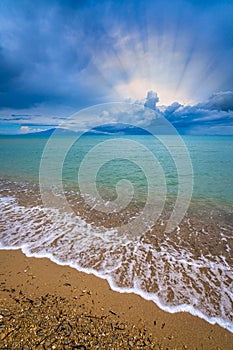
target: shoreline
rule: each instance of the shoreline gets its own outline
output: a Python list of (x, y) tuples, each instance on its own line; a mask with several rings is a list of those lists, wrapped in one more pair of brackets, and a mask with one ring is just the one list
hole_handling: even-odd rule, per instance
[[(112, 349), (124, 348), (126, 349), (143, 347), (145, 349), (157, 348), (180, 349), (221, 349), (230, 350), (233, 342), (233, 334), (217, 325), (212, 325), (201, 319), (188, 313), (180, 312), (173, 314), (163, 311), (156, 306), (152, 301), (148, 301), (135, 294), (121, 293), (111, 290), (107, 281), (92, 275), (80, 272), (71, 267), (58, 265), (47, 258), (28, 258), (19, 250), (0, 250), (0, 262), (1, 266), (0, 283), (1, 287), (0, 296), (2, 310), (9, 308), (15, 313), (24, 308), (27, 315), (28, 308), (35, 313), (35, 301), (45, 298), (45, 309), (41, 306), (37, 311), (42, 308), (43, 317), (48, 317), (59, 309), (62, 315), (69, 304), (70, 316), (68, 312), (66, 319), (75, 315), (85, 319), (85, 330), (93, 324), (93, 319), (97, 322), (93, 328), (99, 334), (99, 327), (106, 329), (113, 327), (108, 332), (111, 339), (115, 339)], [(80, 339), (87, 342), (83, 349), (107, 349), (111, 347), (106, 345), (107, 337), (101, 336), (96, 346), (93, 342), (92, 336), (85, 335), (84, 328), (79, 334)], [(2, 327), (0, 328), (2, 348), (10, 343), (11, 335), (6, 336), (7, 320), (5, 325), (2, 313), (1, 320)], [(65, 298), (65, 305), (55, 302), (60, 298)], [(53, 347), (59, 349), (58, 340), (54, 339)], [(45, 346), (47, 339), (43, 340), (39, 346)], [(36, 334), (35, 341), (40, 341)], [(17, 315), (15, 323), (17, 329)], [(30, 336), (31, 342), (34, 337)], [(74, 329), (78, 328), (77, 324)], [(117, 336), (116, 340), (113, 335)]]

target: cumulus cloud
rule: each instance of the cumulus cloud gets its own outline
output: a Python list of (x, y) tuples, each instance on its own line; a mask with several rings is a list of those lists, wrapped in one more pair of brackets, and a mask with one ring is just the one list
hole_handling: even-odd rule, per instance
[(144, 102), (144, 106), (153, 110), (156, 110), (156, 105), (159, 101), (159, 97), (158, 97), (157, 93), (151, 90), (152, 91), (148, 91), (145, 103)]
[(170, 106), (169, 106), (165, 108), (164, 113), (165, 115), (169, 115), (173, 113), (179, 109), (179, 108), (183, 106), (179, 103), (177, 102), (172, 103)]
[[(217, 132), (231, 133), (233, 125), (233, 112), (231, 108), (231, 99), (233, 95), (232, 91), (221, 92), (213, 94), (207, 101), (193, 105), (185, 105), (175, 102), (161, 111), (157, 105), (159, 99), (158, 94), (153, 91), (148, 91), (145, 101), (137, 101), (134, 103), (102, 105), (98, 106), (94, 109), (90, 108), (74, 116), (68, 124), (65, 121), (65, 125), (74, 130), (79, 131), (88, 130), (103, 125), (110, 124), (128, 124), (143, 128), (152, 126), (159, 117), (166, 118), (180, 133), (219, 133)], [(41, 131), (34, 126), (28, 123), (27, 126), (22, 126), (19, 133), (24, 133)], [(63, 123), (57, 120), (62, 128)]]
[(190, 105), (183, 106), (178, 103), (175, 103), (165, 109), (164, 115), (176, 128), (184, 133), (202, 133), (200, 132), (209, 133), (232, 133), (233, 119), (233, 91), (227, 91), (225, 92), (218, 92), (213, 94), (207, 101), (190, 106)]
[(233, 91), (222, 91), (224, 92), (219, 92), (212, 94), (212, 95), (206, 103), (202, 104), (199, 105), (199, 106), (207, 109), (218, 110), (229, 111), (233, 111)]
[(30, 128), (27, 126), (21, 126), (19, 130), (19, 132), (23, 134), (24, 133), (29, 133), (30, 132)]
[[(216, 133), (219, 126), (219, 132), (223, 132), (223, 130), (231, 132), (233, 124), (233, 113), (230, 111), (212, 109), (212, 106), (208, 106), (209, 100), (205, 102), (194, 105), (183, 105), (177, 102), (172, 103), (171, 105), (160, 109), (157, 105), (159, 98), (158, 94), (152, 90), (147, 93), (146, 99), (142, 100), (120, 104), (110, 104), (97, 106), (93, 110), (92, 108), (85, 110), (73, 118), (71, 123), (69, 125), (70, 128), (77, 131), (86, 131), (95, 127), (104, 126), (104, 131), (109, 130), (105, 125), (128, 124), (143, 128), (152, 128), (163, 125), (163, 118), (167, 119), (180, 133), (207, 133), (206, 130)], [(162, 129), (162, 132), (166, 132), (168, 129)], [(111, 131), (115, 128), (111, 127)]]
[(214, 93), (207, 101), (193, 105), (183, 105), (178, 102), (175, 102), (165, 108), (158, 109), (157, 105), (159, 98), (157, 93), (151, 90), (147, 94), (146, 99), (132, 103), (129, 109), (126, 105), (125, 110), (121, 106), (115, 105), (111, 106), (110, 109), (101, 111), (101, 113), (94, 115), (91, 110), (90, 113), (91, 117), (85, 117), (81, 125), (80, 120), (77, 120), (77, 126), (89, 127), (90, 128), (94, 125), (121, 123), (129, 124), (143, 128), (152, 127), (155, 125), (159, 125), (159, 118), (166, 118), (181, 134), (199, 134), (203, 133), (208, 134), (220, 134), (222, 133), (231, 134), (233, 129), (233, 111), (231, 108), (231, 99), (233, 95), (233, 92), (230, 91)]

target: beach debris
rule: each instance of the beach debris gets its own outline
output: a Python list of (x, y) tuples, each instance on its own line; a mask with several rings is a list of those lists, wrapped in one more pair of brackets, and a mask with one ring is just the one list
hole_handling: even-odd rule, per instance
[(99, 308), (99, 314), (89, 310), (81, 309), (77, 307), (75, 300), (50, 294), (47, 294), (40, 297), (27, 296), (22, 293), (17, 302), (15, 300), (6, 302), (0, 304), (0, 349), (21, 349), (25, 350), (34, 349), (39, 350), (58, 349), (69, 350), (78, 349), (82, 350), (101, 349), (113, 349), (117, 350), (124, 349), (157, 349), (158, 347), (151, 336), (145, 328), (141, 329), (135, 326), (130, 325), (116, 318), (117, 314), (112, 310), (106, 310), (104, 315)]
[(110, 313), (116, 316), (117, 316), (117, 314), (111, 310), (109, 310)]

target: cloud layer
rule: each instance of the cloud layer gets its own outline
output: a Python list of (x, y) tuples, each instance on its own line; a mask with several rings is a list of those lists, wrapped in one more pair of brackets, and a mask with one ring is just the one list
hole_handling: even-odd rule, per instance
[(177, 103), (175, 103), (165, 109), (164, 115), (180, 132), (185, 133), (198, 134), (202, 133), (209, 134), (233, 134), (233, 91), (227, 91), (223, 92), (214, 93), (207, 101), (191, 106), (183, 106)]
[[(117, 1), (105, 0), (97, 2), (89, 1), (54, 0), (50, 1), (42, 0), (35, 3), (29, 0), (1, 0), (0, 5), (0, 116), (2, 124), (10, 122), (14, 125), (29, 126), (34, 123), (39, 128), (44, 125), (57, 125), (60, 118), (64, 118), (80, 109), (100, 103), (124, 100), (128, 98), (141, 100), (149, 90), (145, 106), (152, 108), (160, 103), (168, 106), (165, 112), (166, 117), (180, 127), (184, 124), (191, 129), (191, 119), (195, 126), (200, 118), (211, 118), (210, 111), (220, 123), (230, 121), (229, 115), (232, 110), (233, 70), (233, 49), (232, 45), (233, 27), (233, 4), (227, 0), (203, 1), (176, 0), (168, 2), (162, 0), (134, 1)], [(152, 92), (157, 91), (158, 95)]]

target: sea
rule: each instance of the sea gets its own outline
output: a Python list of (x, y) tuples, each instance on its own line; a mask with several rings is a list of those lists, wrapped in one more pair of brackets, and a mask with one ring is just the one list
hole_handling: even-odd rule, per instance
[(0, 249), (20, 249), (29, 257), (47, 257), (58, 264), (70, 266), (78, 270), (106, 279), (112, 289), (122, 293), (136, 293), (146, 300), (151, 300), (162, 309), (171, 313), (182, 311), (190, 313), (233, 332), (233, 136), (182, 136), (178, 143), (174, 135), (167, 136), (104, 134), (74, 136), (61, 133), (57, 135), (39, 135), (0, 136)]

